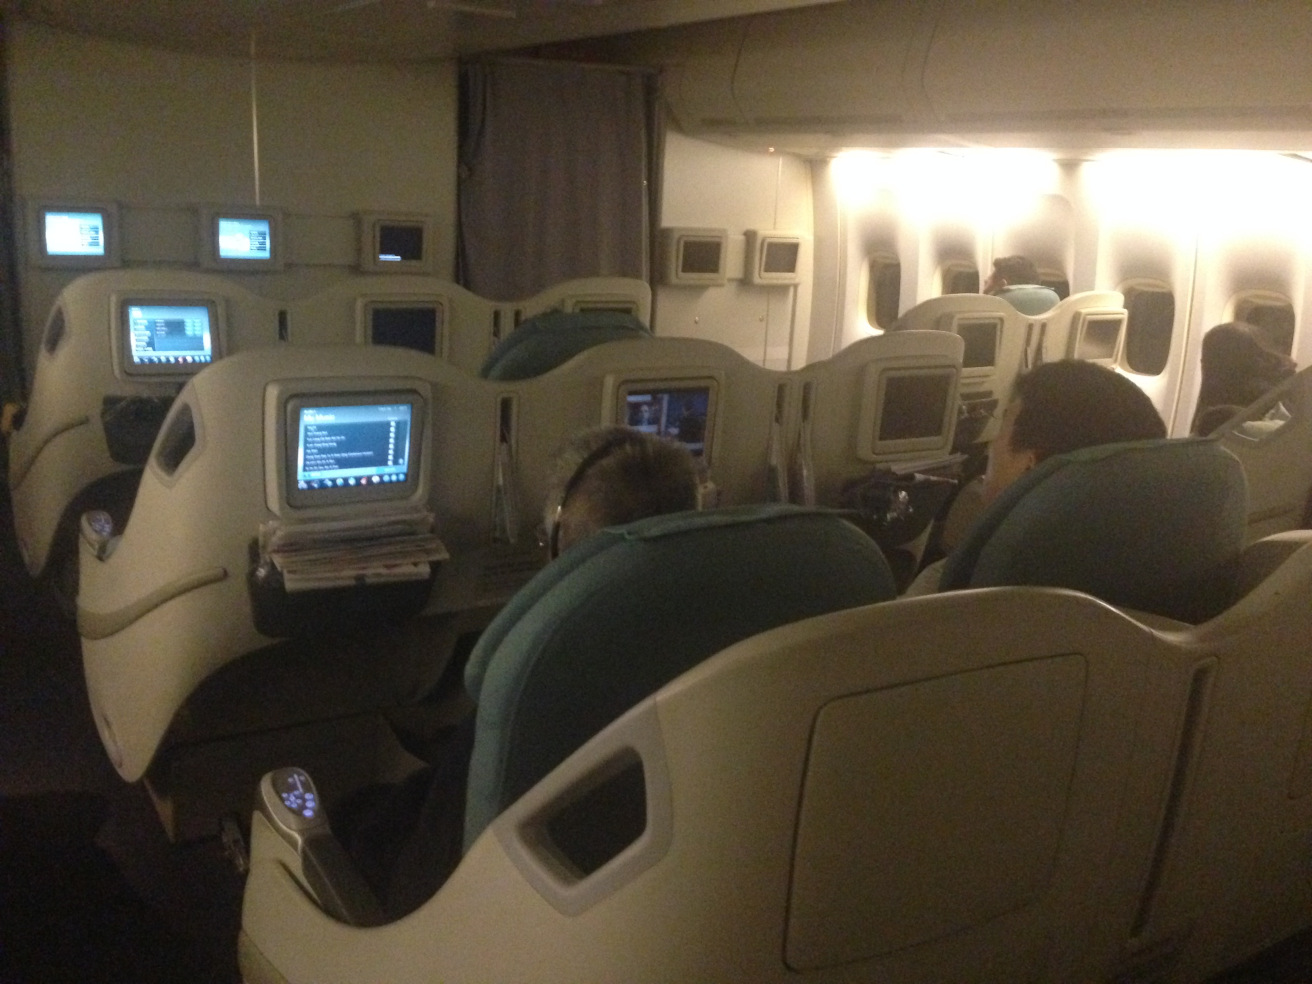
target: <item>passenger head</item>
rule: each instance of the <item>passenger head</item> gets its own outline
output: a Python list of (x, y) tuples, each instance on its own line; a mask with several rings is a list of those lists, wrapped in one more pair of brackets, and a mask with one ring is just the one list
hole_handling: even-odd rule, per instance
[(1025, 472), (1051, 456), (1101, 444), (1161, 438), (1167, 436), (1165, 426), (1148, 396), (1129, 380), (1110, 369), (1088, 362), (1069, 360), (1043, 364), (1018, 378), (1011, 402), (1006, 409), (998, 435), (990, 446), (983, 493), (988, 502)]
[(1241, 408), (1253, 402), (1296, 370), (1296, 363), (1288, 356), (1271, 348), (1257, 327), (1241, 322), (1230, 322), (1215, 326), (1205, 334), (1202, 341), (1200, 390), (1192, 428), (1195, 433), (1208, 433), (1203, 428), (1204, 416), (1212, 407), (1222, 406)]
[(544, 519), (547, 543), (553, 558), (575, 543), (608, 526), (622, 524), (655, 515), (696, 509), (699, 480), (697, 463), (690, 452), (678, 442), (616, 425), (585, 430), (571, 439), (559, 453), (549, 480)]
[(980, 291), (986, 294), (997, 294), (1006, 287), (1027, 284), (1039, 284), (1040, 275), (1035, 264), (1025, 256), (1013, 255), (994, 259), (993, 269)]

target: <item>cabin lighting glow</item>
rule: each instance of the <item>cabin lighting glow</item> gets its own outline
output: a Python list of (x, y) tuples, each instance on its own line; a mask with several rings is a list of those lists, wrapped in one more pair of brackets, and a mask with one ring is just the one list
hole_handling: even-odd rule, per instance
[(1299, 161), (1275, 153), (1220, 151), (1128, 151), (1111, 154), (1088, 165), (1089, 189), (1099, 214), (1124, 224), (1157, 226), (1181, 235), (1284, 234), (1306, 238), (1312, 230), (1312, 171)]
[(852, 150), (839, 155), (832, 163), (833, 180), (840, 204), (853, 211), (868, 207), (884, 191), (890, 192), (899, 200), (901, 211), (917, 220), (927, 222), (946, 217), (965, 218), (993, 228), (1021, 220), (1035, 208), (1041, 196), (1058, 190), (1059, 168), (1048, 155), (1030, 150), (994, 149), (946, 152), (941, 150), (909, 149), (886, 155)]

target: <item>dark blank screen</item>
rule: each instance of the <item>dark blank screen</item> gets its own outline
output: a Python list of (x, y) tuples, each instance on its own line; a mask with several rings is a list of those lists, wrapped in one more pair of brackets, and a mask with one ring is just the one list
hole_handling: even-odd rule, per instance
[(377, 306), (370, 309), (370, 339), (374, 345), (388, 345), (408, 348), (429, 354), (436, 354), (442, 325), (442, 313), (439, 305), (415, 306)]
[(962, 368), (986, 368), (995, 366), (999, 324), (996, 319), (963, 321), (957, 325), (957, 333), (963, 339), (964, 345)]
[(721, 268), (721, 239), (700, 239), (686, 238), (681, 241), (680, 271), (689, 274), (718, 274)]
[(942, 435), (952, 380), (952, 372), (941, 373), (889, 374), (884, 377), (884, 399), (880, 411), (878, 438), (879, 442), (932, 438)]
[(423, 260), (424, 239), (424, 229), (422, 224), (412, 223), (380, 223), (378, 227), (378, 257), (379, 261), (401, 262), (418, 262)]

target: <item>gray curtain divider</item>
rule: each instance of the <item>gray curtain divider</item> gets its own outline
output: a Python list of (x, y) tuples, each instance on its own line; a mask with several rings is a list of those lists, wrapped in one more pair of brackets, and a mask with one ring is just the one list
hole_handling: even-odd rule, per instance
[(461, 138), (459, 184), (459, 282), (484, 298), (507, 300), (528, 297), (560, 281), (584, 276), (625, 276), (649, 279), (649, 251), (661, 132), (657, 109), (657, 77), (648, 70), (545, 61), (509, 59), (471, 62), (461, 67)]

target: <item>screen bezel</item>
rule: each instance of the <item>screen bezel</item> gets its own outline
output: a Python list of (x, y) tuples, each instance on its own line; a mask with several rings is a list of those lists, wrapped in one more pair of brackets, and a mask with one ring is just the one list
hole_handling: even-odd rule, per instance
[[(727, 283), (728, 233), (725, 229), (669, 227), (662, 230), (662, 270), (664, 283), (676, 286), (719, 286)], [(684, 249), (686, 244), (692, 241), (717, 243), (719, 251), (719, 264), (717, 270), (710, 272), (692, 272), (684, 270)]]
[[(378, 502), (386, 503), (414, 501), (426, 492), (426, 472), (424, 454), (428, 400), (422, 393), (409, 387), (389, 388), (379, 389), (356, 389), (300, 391), (283, 395), (280, 408), (281, 438), (278, 449), (281, 501), (290, 510), (324, 509)], [(301, 489), (297, 487), (296, 458), (299, 447), (301, 412), (318, 407), (364, 406), (405, 403), (411, 408), (411, 424), (407, 450), (410, 465), (405, 482), (325, 489)]]
[[(284, 268), (284, 255), (281, 212), (275, 209), (208, 208), (200, 210), (200, 225), (201, 235), (200, 252), (201, 266), (206, 269), (218, 269), (230, 271), (241, 271), (280, 270)], [(260, 220), (269, 222), (270, 236), (270, 258), (253, 258), (221, 257), (219, 251), (219, 225), (221, 220)]]
[[(871, 461), (924, 453), (946, 453), (951, 444), (956, 419), (960, 370), (954, 365), (893, 365), (875, 362), (867, 367), (863, 387), (857, 451), (858, 457)], [(933, 375), (948, 376), (949, 382), (938, 433), (932, 436), (883, 440), (879, 440), (879, 426), (890, 379), (911, 376), (928, 376)]]
[[(226, 313), (222, 298), (213, 295), (182, 292), (163, 292), (133, 291), (113, 295), (112, 302), (114, 324), (113, 333), (113, 347), (119, 376), (126, 378), (187, 379), (223, 358), (226, 353)], [(189, 365), (166, 365), (136, 364), (133, 360), (128, 310), (132, 306), (157, 306), (204, 307), (208, 309), (211, 326), (211, 356), (208, 362)]]
[[(1006, 323), (1003, 315), (996, 313), (981, 313), (977, 314), (961, 313), (952, 316), (952, 332), (963, 339), (963, 361), (960, 374), (967, 379), (993, 375), (996, 371), (1002, 346), (1002, 337)], [(961, 332), (961, 327), (966, 324), (988, 322), (994, 326), (992, 361), (988, 365), (970, 366), (965, 365), (966, 339)]]
[[(1071, 357), (1078, 360), (1111, 367), (1118, 365), (1124, 342), (1128, 314), (1125, 310), (1079, 311), (1075, 329), (1072, 333)], [(1092, 323), (1117, 321), (1117, 332), (1111, 355), (1092, 358), (1083, 357), (1080, 353), (1084, 345), (1086, 334)]]
[[(384, 213), (368, 212), (358, 214), (360, 240), (358, 261), (361, 271), (373, 273), (399, 273), (430, 272), (433, 265), (433, 255), (435, 251), (433, 220), (429, 215), (406, 213)], [(419, 228), (422, 236), (422, 254), (420, 260), (379, 260), (381, 230), (387, 225), (405, 225)]]
[[(781, 286), (796, 285), (801, 281), (799, 272), (802, 259), (802, 236), (795, 234), (749, 230), (747, 237), (748, 282), (757, 285), (777, 285)], [(793, 246), (796, 251), (792, 269), (785, 272), (766, 270), (766, 258), (771, 247), (778, 245)]]
[(722, 380), (718, 375), (703, 373), (683, 376), (663, 374), (649, 376), (627, 375), (613, 377), (611, 388), (614, 394), (607, 411), (607, 419), (612, 424), (627, 427), (627, 410), (629, 396), (647, 390), (653, 391), (708, 390), (706, 425), (703, 437), (703, 448), (700, 454), (693, 452), (695, 456), (709, 466), (713, 459), (716, 444), (715, 437), (718, 421), (719, 394)]
[[(34, 203), (29, 231), (33, 247), (32, 258), (34, 265), (45, 268), (84, 269), (101, 269), (121, 266), (121, 252), (118, 204), (110, 202), (41, 201)], [(46, 223), (48, 215), (66, 213), (92, 213), (100, 215), (104, 234), (104, 251), (102, 255), (69, 255), (48, 253), (46, 239)]]
[(423, 352), (443, 359), (447, 358), (448, 336), (448, 315), (452, 307), (448, 298), (440, 294), (388, 294), (361, 295), (356, 302), (356, 323), (355, 338), (358, 343), (368, 345), (381, 344), (373, 341), (372, 324), (372, 314), (377, 308), (392, 309), (419, 308), (435, 307), (439, 313), (434, 352)]

